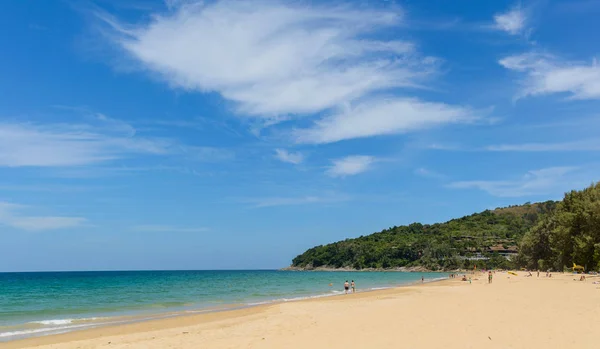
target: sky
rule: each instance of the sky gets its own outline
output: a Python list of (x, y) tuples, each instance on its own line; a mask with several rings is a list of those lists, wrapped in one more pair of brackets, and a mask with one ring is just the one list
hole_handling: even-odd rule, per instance
[(267, 269), (284, 267), (307, 248), (414, 222), (435, 223), (497, 207), (561, 198), (566, 191), (583, 188), (600, 179), (600, 67), (597, 62), (600, 2), (592, 0), (484, 1), (473, 0), (399, 1), (259, 1), (129, 0), (55, 1), (0, 1), (0, 152), (0, 271), (184, 269)]

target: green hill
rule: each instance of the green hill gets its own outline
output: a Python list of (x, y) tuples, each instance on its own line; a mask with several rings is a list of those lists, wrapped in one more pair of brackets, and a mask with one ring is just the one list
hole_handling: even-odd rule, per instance
[(516, 255), (518, 245), (525, 234), (556, 208), (558, 202), (549, 201), (541, 203), (529, 204), (489, 210), (446, 222), (429, 225), (414, 223), (407, 226), (397, 226), (369, 235), (314, 247), (293, 259), (292, 268), (305, 269), (323, 268), (380, 269), (389, 269), (403, 267), (422, 267), (432, 270), (466, 268), (476, 263), (482, 267), (509, 267), (511, 262), (505, 257)]
[(549, 201), (488, 210), (443, 223), (428, 225), (414, 223), (407, 226), (397, 226), (369, 235), (314, 247), (293, 259), (292, 268), (309, 270), (319, 268), (386, 269), (418, 267), (434, 270), (472, 268), (474, 264), (487, 268), (504, 268), (525, 267), (531, 269), (567, 271), (575, 263), (589, 270), (600, 270), (600, 181), (583, 190), (567, 192), (561, 202)]

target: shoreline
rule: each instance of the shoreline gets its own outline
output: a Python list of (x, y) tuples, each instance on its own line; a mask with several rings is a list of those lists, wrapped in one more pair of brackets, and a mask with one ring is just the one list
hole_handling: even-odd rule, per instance
[(177, 328), (183, 323), (203, 323), (225, 319), (233, 319), (264, 311), (271, 307), (283, 304), (308, 302), (326, 300), (332, 300), (339, 297), (356, 297), (412, 287), (421, 287), (452, 280), (446, 277), (426, 280), (422, 283), (417, 281), (395, 286), (370, 288), (363, 290), (359, 290), (355, 293), (344, 294), (343, 292), (332, 294), (322, 294), (289, 299), (278, 299), (257, 303), (253, 303), (218, 309), (202, 309), (177, 312), (156, 313), (148, 317), (129, 316), (115, 317), (113, 322), (100, 324), (96, 326), (56, 333), (51, 333), (5, 341), (0, 341), (0, 345), (8, 349), (17, 348), (26, 348), (33, 344), (36, 346), (41, 345), (62, 343), (64, 339), (77, 338), (95, 338), (106, 335), (117, 335), (130, 330), (135, 331), (140, 327), (147, 325), (152, 329), (155, 323), (162, 328), (166, 325), (172, 325)]
[(61, 348), (66, 349), (110, 347), (118, 349), (135, 348), (161, 349), (168, 348), (256, 348), (260, 349), (299, 348), (408, 348), (543, 348), (597, 348), (597, 325), (600, 321), (600, 276), (590, 277), (584, 282), (578, 281), (578, 275), (555, 273), (552, 278), (538, 277), (525, 277), (526, 273), (517, 271), (517, 277), (502, 271), (494, 274), (494, 282), (490, 285), (484, 273), (471, 274), (472, 283), (455, 278), (345, 295), (259, 305), (235, 310), (183, 316), (32, 338), (2, 343), (2, 347), (8, 349), (36, 348), (41, 349)]
[[(233, 303), (207, 307), (192, 307), (182, 310), (168, 310), (152, 313), (138, 313), (102, 316), (91, 314), (83, 318), (74, 318), (31, 321), (20, 325), (16, 325), (13, 334), (8, 339), (0, 337), (0, 344), (11, 343), (27, 340), (32, 340), (60, 335), (68, 335), (72, 333), (136, 324), (175, 318), (199, 316), (215, 313), (226, 313), (251, 308), (281, 304), (323, 299), (346, 295), (342, 290), (331, 290), (335, 293), (321, 293), (317, 292), (304, 295), (290, 295), (286, 297), (239, 303)], [(405, 287), (421, 284), (420, 279), (409, 282), (386, 286), (373, 286), (357, 290), (356, 294), (360, 294)], [(58, 322), (58, 327), (46, 327), (25, 329), (23, 326), (30, 324), (42, 324), (46, 322)], [(448, 276), (441, 276), (445, 273), (437, 273), (436, 278), (426, 279), (425, 284), (447, 280)]]

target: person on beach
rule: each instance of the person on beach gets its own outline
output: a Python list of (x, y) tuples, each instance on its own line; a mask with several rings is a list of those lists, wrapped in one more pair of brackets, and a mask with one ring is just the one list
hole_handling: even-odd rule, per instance
[(488, 283), (490, 284), (492, 283), (493, 275), (491, 271), (488, 273)]
[(424, 276), (422, 276), (421, 279), (422, 283), (424, 283)]
[(352, 293), (355, 293), (355, 283), (353, 279), (351, 282)]
[(345, 294), (348, 294), (349, 286), (348, 280), (346, 280), (344, 284)]

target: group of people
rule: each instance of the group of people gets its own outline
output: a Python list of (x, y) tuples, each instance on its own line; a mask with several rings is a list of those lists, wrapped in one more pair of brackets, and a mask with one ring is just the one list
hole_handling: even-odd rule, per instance
[(351, 292), (354, 293), (355, 293), (356, 289), (355, 282), (353, 279), (350, 284), (347, 279), (344, 284), (345, 294), (349, 294), (348, 293), (351, 286)]

